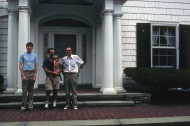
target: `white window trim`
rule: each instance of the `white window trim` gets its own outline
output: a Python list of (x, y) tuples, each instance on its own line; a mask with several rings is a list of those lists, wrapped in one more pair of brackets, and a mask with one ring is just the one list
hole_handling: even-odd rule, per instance
[(152, 38), (153, 34), (153, 26), (172, 26), (176, 28), (176, 47), (167, 47), (167, 48), (167, 49), (171, 48), (172, 49), (176, 49), (176, 69), (179, 69), (179, 24), (172, 24), (164, 23), (166, 24), (162, 23), (151, 23), (151, 29), (150, 27), (151, 33), (150, 37), (151, 43), (150, 42), (151, 46), (151, 49), (150, 47), (151, 50), (150, 49), (151, 54), (151, 67), (153, 67), (153, 51), (152, 53), (153, 48), (161, 48), (159, 49), (164, 48), (166, 48), (166, 47), (155, 47), (152, 46), (153, 44), (153, 36)]

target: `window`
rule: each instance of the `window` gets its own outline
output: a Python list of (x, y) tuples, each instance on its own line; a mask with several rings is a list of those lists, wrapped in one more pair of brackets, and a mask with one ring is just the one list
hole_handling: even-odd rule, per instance
[(176, 54), (177, 50), (176, 45), (177, 45), (176, 40), (176, 26), (162, 26), (152, 25), (151, 40), (151, 60), (152, 61), (151, 64), (152, 67), (159, 67), (172, 68), (176, 68), (176, 58), (177, 58)]
[(177, 25), (161, 25), (146, 23), (137, 23), (136, 27), (137, 33), (137, 67), (156, 67), (184, 69), (190, 69), (190, 25), (185, 25), (181, 24)]

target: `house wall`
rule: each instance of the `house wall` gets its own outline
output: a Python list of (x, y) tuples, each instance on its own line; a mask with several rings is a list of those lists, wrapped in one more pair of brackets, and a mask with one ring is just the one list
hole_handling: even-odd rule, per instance
[[(136, 67), (136, 61), (137, 63), (136, 56), (136, 23), (141, 23), (145, 22), (149, 23), (154, 22), (171, 23), (172, 22), (178, 24), (190, 24), (190, 1), (188, 0), (155, 0), (157, 1), (149, 0), (127, 0), (124, 4), (122, 8), (123, 14), (121, 22), (122, 26), (121, 28), (122, 30), (122, 53), (123, 69), (126, 67)], [(6, 80), (7, 76), (7, 41), (8, 21), (8, 15), (6, 9), (7, 8), (7, 4), (6, 0), (0, 0), (0, 72), (4, 77)], [(32, 42), (35, 35), (34, 34), (34, 27), (32, 27), (35, 24), (31, 24), (31, 38)]]
[(0, 74), (3, 75), (3, 76), (5, 80), (5, 84), (6, 84), (7, 76), (7, 43), (8, 27), (8, 18), (6, 9), (7, 7), (7, 2), (4, 0), (0, 0)]
[(148, 23), (155, 22), (168, 23), (185, 24), (189, 24), (190, 26), (190, 1), (188, 0), (158, 0), (154, 1), (150, 0), (141, 0), (143, 1), (135, 0), (127, 0), (122, 9), (123, 10), (122, 23), (121, 21), (122, 27), (122, 51), (123, 69), (127, 67), (136, 67), (136, 61), (137, 63), (136, 56), (136, 23)]

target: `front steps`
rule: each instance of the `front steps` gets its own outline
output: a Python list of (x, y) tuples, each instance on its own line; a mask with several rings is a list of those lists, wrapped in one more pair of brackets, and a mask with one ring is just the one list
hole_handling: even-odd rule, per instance
[[(134, 103), (138, 103), (149, 102), (150, 98), (151, 95), (148, 93), (125, 93), (111, 94), (93, 93), (79, 93), (78, 96), (78, 107), (93, 106), (132, 106), (136, 104)], [(5, 108), (20, 108), (21, 104), (21, 98), (22, 98), (21, 94), (0, 94), (0, 109)], [(44, 106), (44, 104), (45, 94), (39, 93), (38, 94), (34, 94), (34, 108), (43, 108)], [(57, 107), (64, 107), (65, 105), (65, 94), (61, 93), (58, 94), (57, 103)], [(52, 93), (49, 105), (51, 108), (52, 104)]]

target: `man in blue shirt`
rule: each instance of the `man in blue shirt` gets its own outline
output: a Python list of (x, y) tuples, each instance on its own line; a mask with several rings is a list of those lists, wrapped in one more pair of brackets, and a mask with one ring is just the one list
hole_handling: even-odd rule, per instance
[[(32, 42), (28, 42), (26, 45), (27, 52), (24, 53), (20, 55), (19, 60), (19, 68), (21, 73), (22, 81), (22, 102), (21, 111), (25, 111), (27, 107), (31, 112), (33, 109), (33, 94), (34, 84), (36, 80), (36, 76), (38, 67), (38, 58), (36, 54), (32, 53), (33, 45), (33, 43)], [(27, 104), (28, 101), (28, 106)]]
[[(49, 56), (48, 58), (44, 60), (42, 68), (43, 68), (45, 73), (46, 73), (46, 81), (45, 88), (46, 92), (45, 101), (45, 109), (48, 109), (49, 100), (51, 92), (52, 90), (53, 92), (53, 108), (55, 109), (57, 108), (56, 104), (57, 98), (57, 92), (60, 87), (60, 80), (59, 75), (61, 71), (59, 73), (55, 72), (54, 71), (54, 64), (53, 60), (54, 50), (53, 48), (49, 48), (48, 50), (47, 48), (47, 52)], [(53, 75), (54, 77), (54, 79), (56, 82), (55, 86), (53, 83), (55, 83), (51, 81), (50, 75)]]

